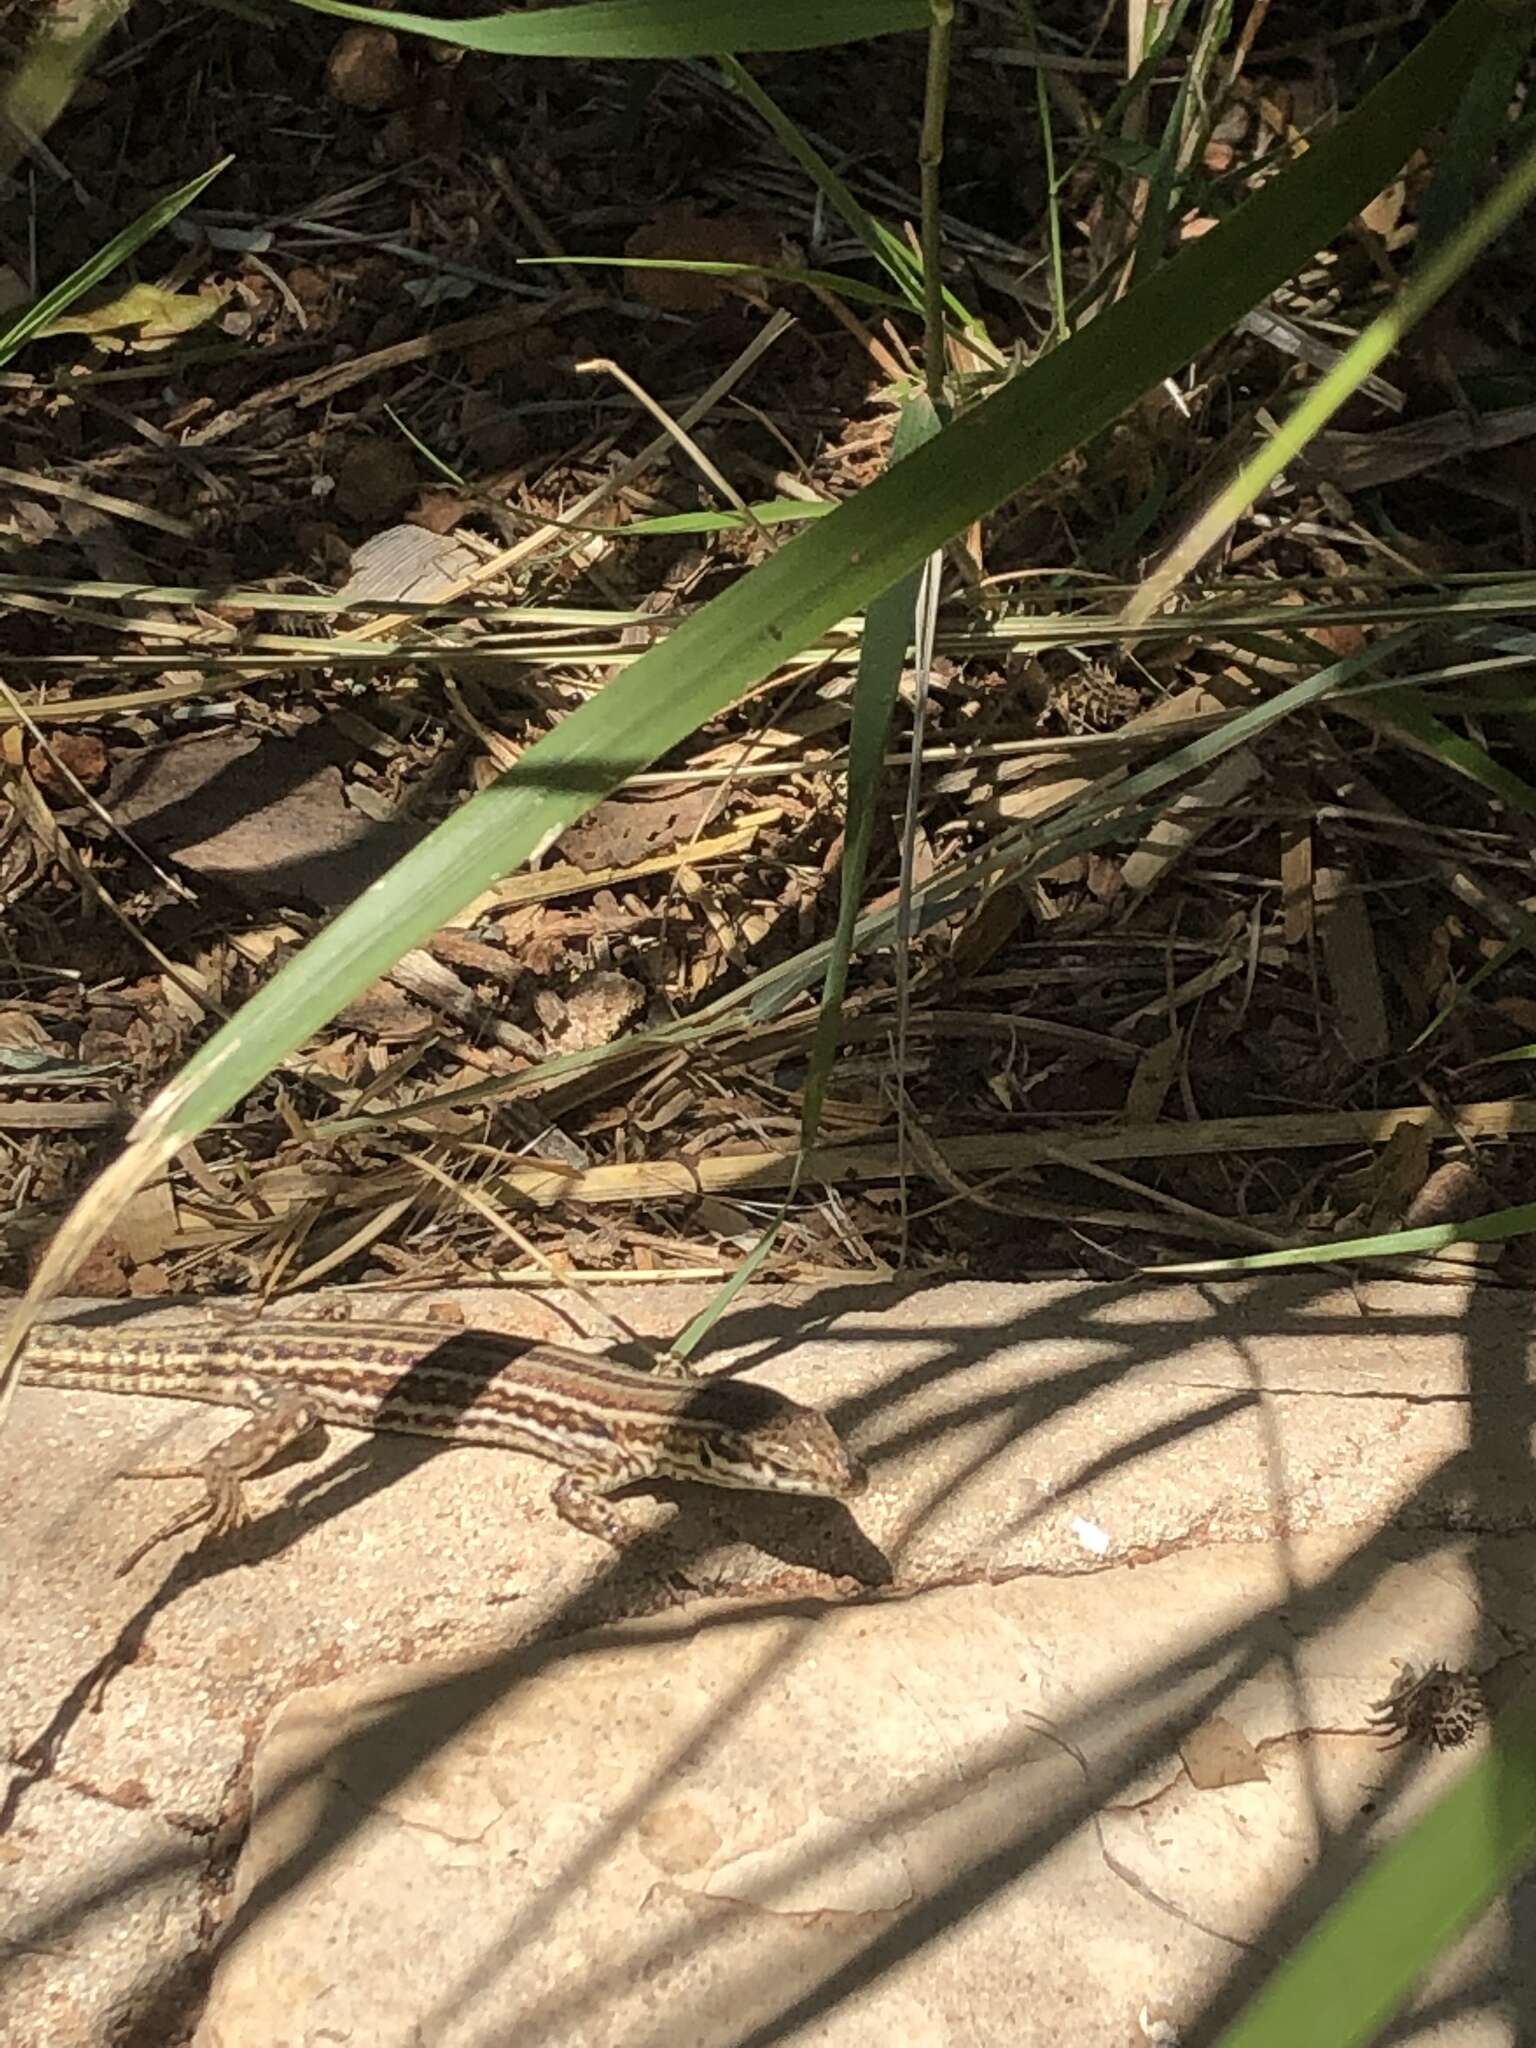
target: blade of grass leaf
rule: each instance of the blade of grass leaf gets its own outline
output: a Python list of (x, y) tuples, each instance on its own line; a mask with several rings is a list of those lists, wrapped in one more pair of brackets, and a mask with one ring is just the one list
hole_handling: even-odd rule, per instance
[(336, 0), (294, 0), (312, 11), (501, 56), (614, 60), (701, 57), (731, 52), (806, 49), (926, 27), (928, 18), (927, 0), (843, 0), (833, 9), (822, 0), (779, 0), (770, 8), (755, 0), (587, 0), (587, 4), (542, 7), (462, 21)]
[[(1158, 144), (1146, 173), (1139, 201), (1141, 215), (1131, 265), (1131, 288), (1149, 276), (1162, 256), (1168, 238), (1191, 102), (1202, 80), (1195, 62), (1183, 66)], [(1182, 25), (1190, 0), (1180, 0), (1159, 20), (1155, 46), (1161, 52)], [(1207, 66), (1215, 57), (1215, 47), (1210, 36), (1203, 30), (1196, 48)]]
[(793, 1186), (786, 1194), (773, 1219), (755, 1244), (709, 1302), (685, 1327), (668, 1348), (673, 1357), (688, 1359), (727, 1309), (766, 1261), (782, 1230), (788, 1206), (794, 1192)]
[(605, 536), (622, 537), (705, 533), (789, 524), (800, 524), (824, 517), (836, 508), (832, 501), (813, 502), (799, 499), (782, 499), (748, 504), (749, 518), (731, 511), (683, 513), (642, 517), (605, 530)]
[[(918, 312), (925, 305), (924, 267), (908, 243), (862, 206), (842, 179), (798, 126), (781, 110), (751, 74), (731, 56), (721, 57), (719, 67), (729, 86), (745, 99), (846, 225), (864, 243), (871, 256), (895, 282), (903, 302)], [(985, 331), (978, 319), (948, 287), (942, 287), (942, 302), (963, 331), (983, 338)]]
[[(1066, 311), (1066, 294), (1061, 227), (1061, 184), (1056, 164), (1054, 123), (1052, 119), (1050, 92), (1045, 68), (1037, 63), (1034, 67), (1037, 117), (1039, 121), (1044, 168), (1053, 320), (1056, 341), (1064, 341), (1071, 332)], [(1039, 42), (1039, 31), (1033, 10), (1026, 0), (1021, 0), (1022, 17), (1032, 41)]]
[(1458, 774), (1488, 790), (1515, 811), (1536, 818), (1536, 789), (1492, 758), (1478, 744), (1457, 733), (1423, 706), (1394, 695), (1389, 701), (1391, 709), (1373, 715), (1369, 724), (1386, 736), (1395, 728)]
[[(863, 242), (874, 261), (889, 273), (903, 300), (914, 310), (920, 310), (923, 302), (921, 268), (910, 250), (864, 208), (821, 153), (733, 56), (721, 56), (719, 65), (729, 86), (747, 102), (849, 229)], [(924, 25), (928, 18), (924, 0)]]
[(14, 1360), (34, 1314), (127, 1198), (356, 994), (476, 894), (528, 858), (575, 818), (841, 619), (861, 609), (955, 533), (1050, 467), (1225, 329), (1323, 245), (1386, 180), (1425, 129), (1452, 110), (1485, 33), (1491, 0), (1459, 0), (1450, 12), (1331, 135), (1268, 183), (1225, 224), (1189, 246), (1163, 271), (680, 625), (530, 749), (515, 768), (443, 823), (267, 984), (145, 1109), (122, 1152), (80, 1199), (49, 1246), (7, 1326), (0, 1356), (0, 1417), (15, 1385)]
[(9, 361), (28, 340), (75, 304), (80, 298), (189, 205), (235, 159), (227, 155), (210, 168), (146, 209), (77, 269), (33, 303), (0, 324), (0, 366)]
[(562, 254), (558, 256), (518, 257), (515, 267), (607, 268), (621, 270), (660, 270), (756, 279), (767, 278), (783, 284), (815, 286), (856, 303), (894, 309), (907, 305), (909, 300), (835, 272), (800, 267), (706, 259)]
[[(1532, 920), (1532, 938), (1510, 938), (1489, 958), (1484, 960), (1471, 976), (1457, 986), (1449, 1003), (1439, 1010), (1409, 1044), (1406, 1050), (1410, 1054), (1416, 1052), (1443, 1028), (1458, 1011), (1463, 1003), (1487, 980), (1496, 976), (1523, 950), (1536, 950), (1536, 920)], [(1489, 1063), (1511, 1055), (1490, 1056)]]
[(1520, 73), (1530, 47), (1536, 20), (1529, 9), (1507, 9), (1499, 19), (1455, 113), (1419, 211), (1413, 267), (1424, 268), (1473, 210), (1477, 190), (1501, 143), (1509, 138), (1508, 117), (1518, 91)]
[(921, 236), (924, 313), (924, 369), (927, 392), (933, 407), (943, 408), (945, 398), (944, 295), (942, 272), (941, 174), (954, 16), (954, 0), (930, 0), (931, 16), (919, 161), (921, 192)]
[(1158, 1274), (1205, 1275), (1298, 1267), (1317, 1264), (1401, 1256), (1413, 1253), (1433, 1254), (1455, 1244), (1501, 1242), (1536, 1231), (1536, 1204), (1525, 1204), (1464, 1221), (1256, 1254), (1240, 1255), (1224, 1260), (1155, 1267)]
[(1536, 1059), (1536, 1043), (1509, 1049), (1494, 1055), (1487, 1056), (1483, 1064), (1498, 1064)]

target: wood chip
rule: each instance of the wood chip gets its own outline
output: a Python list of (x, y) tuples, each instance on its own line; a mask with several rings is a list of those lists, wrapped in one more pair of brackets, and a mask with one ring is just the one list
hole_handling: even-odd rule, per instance
[(1349, 871), (1335, 866), (1318, 869), (1315, 885), (1319, 925), (1324, 960), (1335, 1001), (1334, 1023), (1351, 1057), (1363, 1064), (1384, 1057), (1390, 1045), (1390, 1032), (1374, 935), (1364, 901)]

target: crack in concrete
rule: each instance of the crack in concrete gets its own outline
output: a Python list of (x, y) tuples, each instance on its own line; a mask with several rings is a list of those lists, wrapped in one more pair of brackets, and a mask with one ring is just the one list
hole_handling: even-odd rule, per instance
[(1191, 1392), (1245, 1394), (1257, 1397), (1270, 1396), (1293, 1399), (1343, 1400), (1371, 1402), (1394, 1401), (1410, 1406), (1469, 1405), (1473, 1398), (1471, 1391), (1422, 1393), (1390, 1388), (1376, 1389), (1353, 1387), (1325, 1388), (1264, 1383), (1259, 1385), (1230, 1383), (1212, 1380), (1196, 1382), (1169, 1381), (1162, 1384)]

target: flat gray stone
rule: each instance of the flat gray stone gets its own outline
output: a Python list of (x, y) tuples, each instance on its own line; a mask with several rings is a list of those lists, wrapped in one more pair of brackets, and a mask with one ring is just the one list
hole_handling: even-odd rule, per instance
[[(11, 1778), (0, 1845), (0, 2042), (169, 2044), (187, 2036), (215, 1970), (199, 2043), (370, 2043), (745, 2042), (792, 2010), (806, 2040), (1085, 2042), (1155, 2039), (1221, 1984), (1252, 1981), (1270, 1917), (1299, 1883), (1312, 1911), (1346, 1861), (1458, 1771), (1466, 1754), (1382, 1753), (1367, 1720), (1403, 1661), (1465, 1665), (1512, 1684), (1536, 1643), (1536, 1494), (1529, 1479), (1529, 1299), (1510, 1292), (1372, 1282), (1355, 1293), (1305, 1276), (1226, 1287), (961, 1286), (747, 1296), (709, 1357), (828, 1408), (873, 1471), (870, 1492), (849, 1507), (676, 1486), (622, 1504), (641, 1540), (619, 1561), (553, 1515), (550, 1468), (516, 1456), (338, 1434), (320, 1457), (259, 1482), (253, 1526), (223, 1544), (154, 1553), (124, 1580), (114, 1566), (188, 1496), (177, 1485), (116, 1484), (125, 1469), (183, 1461), (229, 1429), (228, 1417), (188, 1405), (24, 1389), (0, 1448), (0, 1542), (22, 1596), (0, 1679)], [(1476, 2048), (1521, 2040), (1499, 1998), (1536, 2013), (1536, 1985), (1502, 1959), (1492, 1919), (1440, 1985), (1472, 1987), (1413, 2040)], [(1263, 1776), (1195, 1792), (1178, 1744), (1214, 1714)], [(570, 1340), (556, 1297), (485, 1290), (460, 1297), (467, 1320)], [(669, 1335), (706, 1294), (636, 1286), (602, 1295), (636, 1329)], [(732, 1596), (656, 1614), (660, 1571), (681, 1566)], [(1030, 1715), (1081, 1750), (1085, 1773)]]

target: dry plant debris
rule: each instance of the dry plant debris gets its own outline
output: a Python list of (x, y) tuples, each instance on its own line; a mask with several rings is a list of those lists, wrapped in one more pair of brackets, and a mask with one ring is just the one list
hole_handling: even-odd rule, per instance
[[(620, 538), (619, 525), (723, 507), (712, 474), (747, 501), (841, 499), (881, 471), (910, 332), (766, 274), (788, 264), (868, 274), (801, 176), (705, 66), (511, 65), (285, 9), (279, 33), (260, 18), (142, 1), (110, 35), (43, 154), (0, 187), (0, 277), (61, 276), (160, 191), (232, 151), (234, 165), (135, 267), (0, 373), (0, 716), (7, 798), (0, 806), (0, 1128), (6, 1135), (5, 1277), (13, 1284), (135, 1108), (332, 911), (645, 645), (777, 545), (772, 526)], [(1285, 721), (1095, 847), (981, 891), (918, 939), (906, 1066), (898, 1075), (889, 951), (857, 961), (819, 1158), (768, 1271), (783, 1277), (880, 1272), (892, 1260), (994, 1273), (1125, 1272), (1144, 1262), (1469, 1215), (1520, 1198), (1536, 1120), (1499, 1055), (1536, 1038), (1531, 817), (1366, 701)], [(596, 809), (341, 1015), (121, 1224), (80, 1282), (104, 1293), (543, 1276), (413, 1162), (428, 1159), (517, 1219), (559, 1269), (630, 1277), (728, 1270), (789, 1181), (813, 1025), (811, 998), (764, 1022), (746, 993), (830, 933), (840, 878), (852, 643), (788, 667), (675, 759)], [(1181, 613), (1119, 647), (1104, 622), (1231, 460), (1362, 324), (1411, 253), (1429, 166), (1417, 161), (1342, 244), (1192, 369), (972, 536), (947, 580), (918, 843), (934, 877), (1376, 636), (1399, 604), (1527, 565), (1531, 411), (1500, 367), (1529, 346), (1527, 225), (1237, 530)], [(1000, 16), (960, 39), (946, 174), (948, 278), (1006, 358), (1049, 338), (1046, 171)], [(882, 218), (909, 222), (923, 47), (900, 37), (753, 67), (808, 134), (841, 138), (850, 185)], [(1355, 66), (1391, 56), (1304, 19), (1291, 43), (1271, 19), (1208, 112), (1202, 175), (1238, 181), (1354, 92)], [(1094, 138), (1116, 82), (1106, 51), (1061, 34), (1048, 83), (1067, 175), (1060, 215), (1073, 288), (1125, 254), (1127, 179)], [(1528, 769), (1529, 716), (1497, 682), (1458, 717), (1513, 775)], [(788, 309), (795, 315), (681, 444), (656, 435), (636, 388), (676, 417)], [(894, 779), (866, 896), (887, 903), (897, 887)], [(765, 266), (734, 280), (634, 267), (647, 254)], [(605, 271), (522, 259), (606, 254)]]

